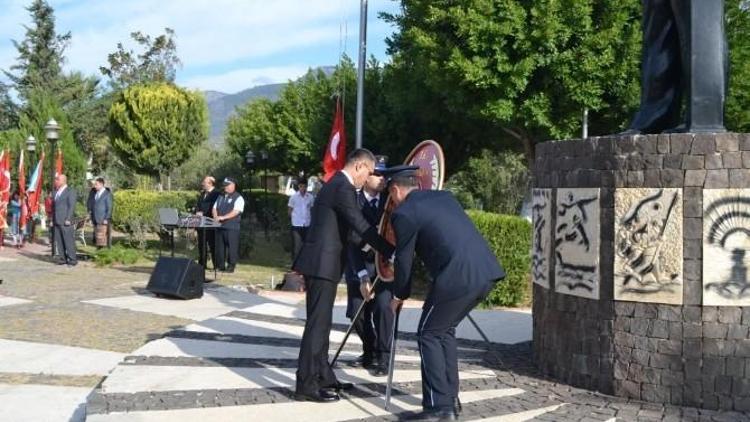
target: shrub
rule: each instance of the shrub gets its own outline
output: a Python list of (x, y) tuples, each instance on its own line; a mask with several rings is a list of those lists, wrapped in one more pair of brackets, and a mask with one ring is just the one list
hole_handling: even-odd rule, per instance
[(141, 252), (136, 249), (128, 248), (118, 245), (116, 245), (110, 249), (103, 249), (99, 250), (95, 253), (94, 260), (98, 267), (109, 266), (116, 264), (131, 265), (136, 263), (141, 256)]
[(527, 220), (519, 217), (495, 214), (481, 211), (469, 210), (468, 214), (495, 254), (498, 258), (506, 272), (506, 279), (497, 285), (486, 299), (485, 304), (499, 306), (518, 306), (522, 304), (530, 297), (530, 254), (532, 234), (532, 225)]
[(114, 192), (113, 217), (113, 224), (116, 229), (127, 233), (133, 236), (140, 236), (146, 233), (158, 233), (160, 228), (158, 214), (158, 208), (175, 208), (180, 212), (187, 212), (194, 207), (199, 193), (190, 191), (169, 191), (119, 190)]

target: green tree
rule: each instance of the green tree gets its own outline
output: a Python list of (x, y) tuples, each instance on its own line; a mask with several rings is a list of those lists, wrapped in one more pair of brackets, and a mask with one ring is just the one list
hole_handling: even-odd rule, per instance
[(401, 15), (385, 15), (385, 19), (397, 27), (397, 32), (388, 42), (395, 66), (403, 72), (415, 72), (424, 77), (424, 84), (438, 101), (453, 115), (484, 119), (496, 125), (507, 136), (521, 143), (527, 158), (531, 159), (536, 141), (574, 137), (581, 128), (581, 115), (584, 109), (590, 109), (593, 133), (614, 132), (625, 123), (638, 100), (638, 87), (640, 40), (640, 2), (636, 0), (614, 2), (602, 0), (541, 0), (532, 2), (516, 0), (402, 0)]
[(730, 52), (730, 79), (729, 90), (726, 108), (726, 125), (729, 130), (746, 133), (750, 132), (750, 2), (738, 0), (728, 0), (726, 4), (727, 22), (727, 36)]
[(51, 118), (55, 119), (61, 127), (57, 147), (63, 152), (64, 166), (64, 171), (68, 177), (70, 184), (80, 189), (86, 185), (86, 159), (74, 139), (75, 133), (66, 113), (54, 97), (47, 92), (40, 90), (31, 90), (29, 94), (27, 104), (20, 116), (19, 125), (20, 133), (26, 138), (29, 134), (37, 139), (37, 151), (44, 150), (47, 155), (45, 169), (45, 175), (49, 171), (50, 149), (46, 142), (44, 127), (47, 121)]
[(62, 88), (61, 78), (64, 59), (64, 52), (71, 38), (70, 32), (61, 35), (56, 32), (55, 26), (54, 9), (44, 0), (34, 0), (30, 6), (26, 8), (32, 18), (32, 24), (27, 26), (24, 40), (20, 42), (13, 39), (13, 43), (18, 52), (17, 63), (11, 66), (9, 71), (4, 71), (5, 75), (9, 78), (22, 101), (27, 101), (33, 89), (59, 94)]
[(101, 73), (110, 79), (110, 84), (115, 91), (132, 85), (159, 82), (174, 82), (177, 69), (181, 63), (176, 53), (177, 46), (174, 38), (175, 34), (174, 30), (170, 28), (165, 28), (165, 34), (158, 35), (154, 38), (139, 31), (131, 33), (131, 37), (143, 51), (139, 54), (132, 50), (126, 50), (121, 42), (117, 44), (117, 51), (108, 55), (108, 66), (100, 66)]
[(507, 151), (500, 153), (494, 153), (488, 150), (483, 150), (478, 156), (470, 158), (464, 167), (450, 178), (446, 184), (446, 188), (454, 193), (465, 208), (483, 210), (500, 214), (517, 215), (521, 207), (524, 197), (528, 193), (530, 177), (526, 167), (523, 154)]
[(7, 130), (17, 126), (18, 120), (18, 108), (12, 100), (9, 93), (9, 87), (6, 85), (0, 82), (0, 131)]
[(227, 145), (235, 154), (243, 157), (248, 150), (258, 151), (267, 150), (271, 159), (269, 165), (271, 169), (289, 174), (295, 174), (300, 171), (311, 173), (319, 173), (324, 150), (330, 134), (335, 108), (335, 95), (341, 95), (344, 104), (346, 129), (349, 145), (354, 143), (354, 99), (354, 85), (355, 75), (353, 63), (347, 57), (329, 75), (321, 69), (311, 70), (299, 80), (289, 83), (282, 91), (277, 102), (261, 99), (251, 102), (237, 110), (237, 114), (229, 120), (226, 133)]
[(131, 169), (155, 176), (166, 176), (169, 189), (169, 175), (172, 170), (187, 160), (193, 150), (208, 138), (208, 114), (205, 99), (201, 93), (188, 91), (167, 83), (132, 86), (120, 92), (109, 110), (110, 134), (113, 148), (123, 162)]

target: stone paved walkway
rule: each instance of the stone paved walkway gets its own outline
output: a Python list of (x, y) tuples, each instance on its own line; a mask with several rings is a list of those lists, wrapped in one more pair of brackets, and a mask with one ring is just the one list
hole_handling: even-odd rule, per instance
[[(413, 331), (420, 309), (405, 309), (397, 354), (392, 409), (384, 411), (385, 379), (349, 364), (361, 351), (357, 337), (349, 338), (336, 371), (341, 380), (355, 383), (356, 387), (335, 404), (296, 403), (291, 398), (304, 314), (301, 296), (280, 294), (260, 296), (210, 284), (203, 299), (188, 301), (157, 299), (143, 290), (149, 274), (139, 271), (99, 269), (86, 262), (71, 270), (53, 265), (40, 256), (45, 250), (28, 250), (20, 254), (7, 249), (0, 253), (0, 388), (0, 421), (189, 421), (280, 420), (313, 421), (397, 420), (419, 410), (421, 389), (418, 352)], [(521, 421), (750, 421), (750, 415), (630, 402), (558, 384), (541, 378), (530, 361), (530, 314), (516, 311), (476, 312), (472, 313), (494, 343), (485, 344), (467, 322), (459, 326), (462, 420)], [(342, 304), (337, 304), (330, 348), (339, 346), (347, 326)]]

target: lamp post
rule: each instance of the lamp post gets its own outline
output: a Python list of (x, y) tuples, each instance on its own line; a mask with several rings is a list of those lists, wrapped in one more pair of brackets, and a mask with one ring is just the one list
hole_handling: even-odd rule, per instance
[[(56, 121), (51, 117), (44, 127), (45, 131), (45, 135), (50, 147), (49, 163), (50, 187), (50, 196), (52, 196), (54, 191), (55, 165), (56, 158), (55, 155), (57, 143), (59, 136), (60, 127)], [(55, 256), (54, 227), (52, 223), (53, 219), (53, 215), (48, 215), (50, 242), (51, 248), (51, 255)]]
[(264, 192), (264, 216), (263, 220), (265, 237), (268, 242), (269, 238), (269, 234), (268, 229), (270, 212), (269, 214), (268, 203), (267, 187), (268, 175), (268, 153), (265, 149), (261, 151), (261, 158), (263, 162), (264, 170), (263, 184)]

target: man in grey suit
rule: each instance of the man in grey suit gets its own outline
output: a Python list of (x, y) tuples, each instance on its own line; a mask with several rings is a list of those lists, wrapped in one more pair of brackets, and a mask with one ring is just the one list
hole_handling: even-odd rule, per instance
[(101, 177), (97, 177), (94, 182), (94, 188), (88, 204), (88, 210), (94, 229), (95, 243), (98, 249), (107, 246), (109, 224), (110, 224), (112, 213), (113, 200), (111, 192), (105, 186), (105, 180)]
[(55, 243), (62, 259), (60, 265), (66, 264), (70, 267), (77, 265), (75, 239), (75, 227), (74, 220), (76, 199), (77, 199), (75, 190), (67, 185), (67, 177), (63, 174), (55, 176), (54, 183), (56, 188), (53, 203), (53, 219)]

